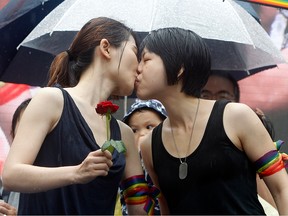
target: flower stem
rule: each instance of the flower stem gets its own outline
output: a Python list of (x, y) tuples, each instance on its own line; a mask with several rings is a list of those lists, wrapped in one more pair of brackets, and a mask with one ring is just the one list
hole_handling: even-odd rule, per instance
[(111, 117), (110, 113), (106, 113), (106, 128), (107, 136), (107, 140), (110, 140), (110, 123)]

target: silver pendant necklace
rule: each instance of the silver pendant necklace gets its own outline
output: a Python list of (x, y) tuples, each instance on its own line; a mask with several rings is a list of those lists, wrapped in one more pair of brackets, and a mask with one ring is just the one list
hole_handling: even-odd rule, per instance
[(170, 123), (171, 132), (173, 140), (173, 142), (175, 146), (180, 162), (179, 169), (179, 178), (182, 180), (186, 178), (188, 174), (188, 165), (186, 161), (187, 159), (188, 154), (190, 147), (193, 134), (195, 124), (198, 113), (199, 106), (200, 102), (200, 100), (198, 97), (198, 102), (193, 124), (190, 137), (189, 142), (187, 149), (187, 153), (186, 156), (182, 162), (180, 155), (179, 154), (179, 153), (175, 140), (171, 123), (171, 121), (169, 121)]

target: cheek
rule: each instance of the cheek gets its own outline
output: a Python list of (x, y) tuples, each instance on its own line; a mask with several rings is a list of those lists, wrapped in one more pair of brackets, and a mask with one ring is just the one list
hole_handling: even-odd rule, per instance
[(155, 64), (150, 64), (145, 67), (144, 66), (143, 73), (143, 77), (152, 81), (155, 82), (159, 81), (163, 76), (163, 72), (162, 68), (158, 66)]
[(148, 86), (152, 88), (151, 90), (154, 89), (154, 90), (161, 89), (164, 87), (165, 87), (165, 79), (166, 79), (158, 70), (157, 72), (149, 74), (149, 78), (146, 79)]
[(124, 56), (125, 54), (125, 58), (127, 61), (127, 65), (131, 67), (132, 66), (133, 68), (137, 68), (138, 66), (138, 62), (137, 55), (131, 50), (126, 50), (127, 52), (122, 55)]
[(131, 67), (132, 67), (133, 71), (137, 71), (138, 66), (138, 62), (137, 58), (135, 54), (131, 54), (133, 55), (130, 57), (130, 60), (128, 60), (128, 66)]

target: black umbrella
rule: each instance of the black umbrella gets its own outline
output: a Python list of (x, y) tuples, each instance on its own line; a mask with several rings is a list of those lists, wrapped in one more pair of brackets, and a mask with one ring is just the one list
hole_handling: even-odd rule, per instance
[(285, 62), (280, 52), (276, 49), (269, 36), (257, 21), (240, 6), (232, 0), (153, 0), (141, 1), (127, 0), (125, 1), (113, 0), (106, 1), (102, 0), (87, 0), (83, 1), (79, 0), (66, 0), (49, 14), (31, 33), (24, 41), (21, 45), (17, 54), (1, 78), (3, 81), (29, 84), (34, 85), (45, 86), (47, 82), (47, 75), (50, 64), (56, 54), (67, 49), (73, 38), (79, 29), (89, 20), (94, 17), (105, 16), (117, 19), (124, 22), (138, 32), (139, 40), (154, 29), (165, 27), (180, 27), (193, 30), (205, 39), (211, 49), (212, 57), (212, 69), (217, 70), (226, 70), (231, 72), (237, 80), (241, 79), (249, 75), (275, 66), (279, 63)]
[(1, 52), (0, 57), (0, 79), (5, 70), (17, 52), (17, 47), (41, 20), (52, 10), (64, 0), (35, 0), (31, 1), (23, 0), (6, 0), (4, 7), (0, 9), (0, 48)]

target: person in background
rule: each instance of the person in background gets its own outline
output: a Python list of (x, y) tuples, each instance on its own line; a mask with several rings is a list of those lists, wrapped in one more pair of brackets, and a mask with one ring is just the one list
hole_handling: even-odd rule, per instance
[[(17, 192), (3, 190), (3, 186), (1, 189), (1, 195), (4, 202), (0, 202), (0, 213), (8, 215), (17, 215), (17, 211), (19, 203), (19, 198), (20, 194)], [(24, 111), (28, 105), (31, 100), (31, 98), (27, 98), (29, 99), (24, 100), (16, 109), (12, 117), (12, 119), (11, 132), (10, 132), (12, 139), (14, 139), (19, 123), (20, 120)], [(1, 186), (2, 184), (2, 179), (1, 181)]]
[[(225, 71), (212, 70), (210, 74), (207, 82), (201, 91), (201, 98), (211, 100), (215, 100), (226, 99), (235, 102), (240, 102), (240, 89), (237, 81), (229, 72)], [(271, 205), (275, 208), (276, 205), (270, 192), (263, 180), (257, 175), (257, 190), (260, 197), (259, 198), (263, 206), (265, 211), (271, 211)], [(275, 137), (274, 127), (272, 123), (264, 114), (258, 107), (255, 112), (258, 116), (267, 130), (273, 141)], [(271, 204), (267, 205), (266, 202), (263, 202), (262, 198)], [(273, 210), (277, 211), (274, 209)]]
[[(18, 214), (22, 215), (61, 214), (75, 215), (102, 214), (113, 214), (119, 185), (122, 180), (129, 183), (136, 178), (141, 184), (136, 185), (138, 191), (142, 195), (128, 193), (132, 201), (127, 205), (129, 214), (147, 214), (143, 208), (148, 200), (147, 187), (145, 182), (138, 152), (135, 146), (133, 132), (126, 124), (112, 117), (108, 119), (97, 113), (95, 109), (112, 95), (121, 96), (130, 95), (133, 90), (137, 72), (138, 61), (137, 56), (138, 49), (133, 31), (122, 23), (116, 20), (104, 17), (98, 17), (87, 22), (76, 35), (69, 49), (57, 55), (51, 65), (48, 86), (39, 90), (30, 102), (23, 114), (4, 167), (3, 174), (3, 189), (20, 192)], [(101, 149), (108, 139), (122, 140), (126, 148), (126, 153)], [(133, 202), (134, 198), (142, 200), (142, 202)], [(109, 130), (111, 134), (110, 138), (106, 137)]]
[(210, 100), (214, 100), (225, 99), (230, 100), (234, 102), (240, 102), (240, 89), (236, 79), (234, 79), (232, 75), (225, 71), (212, 70), (210, 73), (208, 80), (204, 87), (202, 88), (201, 93), (201, 98)]
[[(141, 58), (138, 68), (138, 74), (135, 85), (137, 97), (143, 100), (156, 99), (162, 103), (167, 111), (168, 117), (148, 134), (140, 144), (141, 152), (145, 166), (156, 187), (160, 188), (162, 195), (159, 199), (161, 214), (181, 215), (188, 214), (220, 215), (243, 214), (265, 214), (264, 210), (258, 199), (255, 172), (259, 173), (264, 180), (275, 199), (279, 214), (288, 214), (288, 189), (287, 184), (288, 178), (283, 161), (288, 158), (278, 152), (269, 134), (254, 111), (245, 104), (232, 102), (228, 100), (206, 100), (200, 98), (201, 91), (208, 79), (211, 68), (211, 58), (208, 46), (202, 38), (191, 30), (170, 27), (152, 31), (141, 43), (139, 51)], [(254, 145), (261, 142), (261, 145)]]

